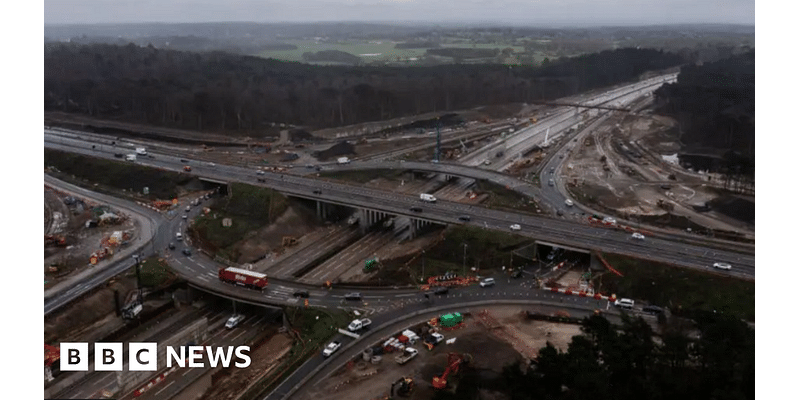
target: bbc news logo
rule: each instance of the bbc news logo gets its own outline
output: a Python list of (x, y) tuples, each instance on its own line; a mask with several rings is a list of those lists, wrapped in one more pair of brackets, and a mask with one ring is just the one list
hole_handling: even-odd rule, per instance
[[(230, 367), (232, 360), (234, 366), (238, 368), (245, 368), (250, 365), (249, 346), (228, 346), (224, 347), (200, 346), (182, 346), (177, 348), (170, 346), (166, 346), (166, 368), (175, 366), (183, 368), (205, 368), (204, 355), (208, 357), (208, 365), (213, 368), (219, 365), (225, 368)], [(132, 342), (128, 346), (128, 362), (127, 371), (159, 371), (157, 343), (151, 342), (136, 343)], [(60, 370), (65, 371), (89, 371), (89, 344), (84, 342), (60, 343)], [(123, 371), (123, 343), (94, 343), (94, 371)]]

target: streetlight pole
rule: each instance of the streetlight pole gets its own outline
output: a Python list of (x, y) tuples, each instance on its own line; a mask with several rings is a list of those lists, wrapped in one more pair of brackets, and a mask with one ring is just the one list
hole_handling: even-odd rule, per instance
[(425, 270), (425, 252), (423, 249), (422, 254), (422, 275), (420, 279), (421, 282), (424, 282)]
[(466, 258), (467, 244), (465, 243), (463, 244), (464, 248), (464, 254), (462, 267), (463, 269), (463, 274), (462, 272), (463, 277), (466, 277)]
[(135, 261), (135, 269), (137, 281), (137, 289), (138, 293), (137, 297), (138, 303), (142, 304), (142, 292), (141, 288), (140, 267), (140, 256), (135, 254), (133, 257)]

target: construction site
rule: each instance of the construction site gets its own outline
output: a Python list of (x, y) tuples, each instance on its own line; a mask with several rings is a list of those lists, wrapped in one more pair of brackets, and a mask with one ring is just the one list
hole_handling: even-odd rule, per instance
[[(480, 382), (495, 379), (502, 373), (503, 367), (519, 362), (526, 367), (538, 354), (538, 350), (548, 342), (565, 351), (572, 337), (581, 333), (579, 325), (538, 320), (529, 315), (530, 307), (495, 306), (467, 314), (451, 313), (409, 327), (390, 337), (383, 338), (366, 349), (357, 357), (348, 361), (325, 379), (318, 381), (296, 397), (301, 400), (368, 399), (397, 399), (401, 398), (432, 399), (437, 391), (456, 393), (463, 378), (469, 380), (468, 384), (480, 386)], [(406, 347), (416, 349), (416, 355), (408, 359)], [(547, 312), (565, 318), (569, 317), (568, 312)], [(481, 398), (491, 398), (491, 393), (481, 393)]]

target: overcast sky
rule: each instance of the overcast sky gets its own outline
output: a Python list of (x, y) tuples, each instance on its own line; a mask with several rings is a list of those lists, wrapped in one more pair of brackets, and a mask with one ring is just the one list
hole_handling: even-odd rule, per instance
[(689, 23), (726, 23), (755, 24), (755, 0), (493, 0), (255, 0), (44, 0), (44, 24), (160, 22), (228, 22), (232, 21), (265, 22), (364, 21), (484, 22), (531, 23), (565, 25), (605, 25), (612, 24), (635, 25)]

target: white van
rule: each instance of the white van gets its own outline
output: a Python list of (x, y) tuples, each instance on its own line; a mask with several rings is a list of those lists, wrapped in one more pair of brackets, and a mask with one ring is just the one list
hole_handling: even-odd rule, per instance
[(181, 241), (182, 239), (182, 233), (178, 232), (177, 234), (176, 232), (176, 239), (177, 241)]
[(569, 207), (572, 207), (574, 203), (569, 199), (566, 199), (565, 201), (565, 205)]
[(632, 310), (634, 305), (634, 301), (630, 299), (625, 298), (621, 298), (617, 300), (616, 300), (614, 304), (617, 307), (623, 308), (625, 309)]
[(420, 198), (422, 201), (429, 202), (431, 203), (436, 202), (437, 199), (432, 195), (424, 193), (422, 193), (421, 195), (420, 193)]

